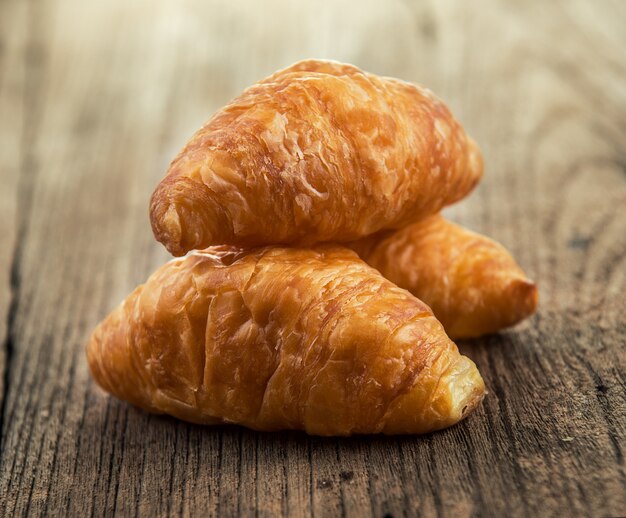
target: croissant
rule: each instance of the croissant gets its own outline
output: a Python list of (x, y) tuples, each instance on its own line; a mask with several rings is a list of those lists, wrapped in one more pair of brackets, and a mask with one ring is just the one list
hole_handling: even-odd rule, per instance
[(394, 79), (369, 74), (353, 66), (308, 59), (253, 85), (219, 111), (198, 131), (174, 161), (151, 197), (150, 214), (154, 235), (174, 256), (220, 243), (247, 247), (274, 244), (310, 245), (326, 241), (347, 242), (387, 228), (399, 228), (434, 213), (468, 194), (483, 175), (481, 152), (442, 102), (426, 89)]
[(530, 280), (503, 246), (485, 236), (472, 232), (446, 220), (440, 215), (436, 215), (397, 231), (365, 238), (349, 245), (368, 263), (377, 269), (387, 278), (399, 286), (408, 290), (431, 307), (435, 315), (442, 323), (448, 335), (453, 338), (471, 338), (494, 332), (517, 323), (534, 313), (538, 302), (538, 292), (535, 284)]
[(94, 378), (107, 392), (149, 411), (168, 414), (197, 424), (237, 423), (258, 430), (301, 429), (311, 434), (326, 435), (423, 433), (449, 426), (464, 418), (482, 399), (486, 389), (474, 363), (462, 355), (425, 304), (387, 280), (346, 248), (325, 246), (314, 249), (269, 248), (246, 251), (229, 247), (216, 247), (173, 260), (156, 271), (96, 328), (87, 345), (87, 359)]

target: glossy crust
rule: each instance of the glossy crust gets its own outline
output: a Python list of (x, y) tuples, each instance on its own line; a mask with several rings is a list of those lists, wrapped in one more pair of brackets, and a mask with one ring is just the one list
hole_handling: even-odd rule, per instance
[(96, 328), (87, 346), (88, 363), (95, 380), (109, 393), (149, 411), (169, 414), (195, 423), (236, 423), (260, 430), (299, 429), (317, 435), (343, 435), (371, 433), (421, 433), (448, 427), (466, 416), (484, 398), (484, 384), (473, 362), (460, 354), (426, 305), (390, 282), (344, 247), (323, 247), (315, 250), (265, 249), (249, 252), (222, 247), (192, 254), (164, 265), (136, 290)]
[(394, 79), (368, 74), (353, 66), (332, 62), (311, 60), (300, 62), (250, 87), (210, 119), (206, 125), (197, 132), (176, 159), (153, 194), (150, 211), (153, 234), (174, 256), (216, 244), (251, 246), (275, 244), (309, 245), (327, 241), (343, 242), (357, 239), (383, 229), (398, 228), (434, 213), (468, 194), (482, 176), (482, 160), (479, 150), (444, 104), (427, 89)]
[(448, 221), (439, 214), (397, 231), (369, 237), (349, 245), (367, 262), (376, 268), (387, 278), (399, 286), (408, 290), (430, 306), (451, 338), (470, 338), (496, 332), (519, 322), (535, 312), (538, 302), (538, 291), (535, 284), (529, 279), (504, 247), (491, 239), (463, 228)]

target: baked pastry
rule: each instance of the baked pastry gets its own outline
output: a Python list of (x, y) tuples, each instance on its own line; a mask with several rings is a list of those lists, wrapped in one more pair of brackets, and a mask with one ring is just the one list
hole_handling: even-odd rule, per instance
[(174, 256), (220, 243), (247, 247), (274, 244), (310, 245), (326, 241), (343, 242), (357, 239), (383, 229), (399, 228), (434, 213), (468, 194), (482, 176), (482, 159), (478, 148), (442, 102), (425, 88), (363, 72), (355, 66), (308, 59), (253, 85), (219, 111), (197, 132), (175, 160), (151, 197), (150, 214), (154, 235)]
[(96, 328), (87, 346), (87, 359), (94, 378), (107, 392), (149, 411), (169, 414), (194, 423), (236, 423), (259, 430), (301, 429), (311, 434), (326, 435), (423, 433), (450, 426), (466, 416), (484, 398), (484, 384), (474, 363), (460, 354), (428, 307), (403, 289), (397, 287), (359, 259), (354, 252), (338, 246), (313, 249), (267, 248), (254, 251), (217, 247), (166, 263), (138, 288)]
[(453, 338), (471, 338), (494, 332), (518, 323), (535, 312), (538, 301), (538, 292), (536, 286), (527, 276), (504, 247), (495, 241), (450, 222), (439, 214), (399, 230), (368, 237), (349, 245), (367, 262), (378, 270), (387, 278), (399, 286), (408, 290), (431, 307), (435, 315), (442, 323), (448, 335)]

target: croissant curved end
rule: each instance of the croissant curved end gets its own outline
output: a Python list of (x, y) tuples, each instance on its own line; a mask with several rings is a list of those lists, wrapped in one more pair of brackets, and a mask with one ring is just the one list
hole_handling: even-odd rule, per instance
[(226, 229), (231, 227), (224, 222), (224, 215), (217, 212), (214, 205), (210, 201), (210, 193), (205, 185), (199, 182), (186, 178), (167, 177), (159, 185), (152, 196), (150, 207), (150, 217), (152, 229), (156, 239), (165, 245), (169, 252), (176, 256), (182, 256), (190, 250), (203, 248), (210, 244), (217, 228)]
[(513, 297), (520, 301), (519, 313), (517, 317), (516, 323), (533, 314), (537, 308), (539, 300), (539, 294), (537, 286), (531, 279), (523, 279), (512, 281), (509, 289)]
[(401, 434), (429, 433), (452, 426), (467, 417), (480, 403), (486, 394), (485, 384), (475, 364), (468, 358), (457, 353), (456, 357), (450, 364), (447, 359), (439, 358), (440, 366), (434, 368), (440, 374), (431, 373), (417, 383), (394, 407), (388, 415), (384, 426), (383, 433), (392, 435)]
[[(525, 277), (512, 279), (508, 284), (503, 287), (501, 293), (494, 295), (494, 300), (500, 299), (502, 308), (508, 308), (508, 311), (502, 311), (498, 314), (492, 315), (491, 327), (484, 329), (488, 332), (494, 332), (514, 326), (532, 315), (537, 310), (539, 293), (536, 284), (531, 280)], [(494, 285), (491, 289), (495, 289), (498, 285)]]
[(496, 276), (481, 284), (479, 288), (484, 299), (481, 304), (474, 304), (473, 307), (454, 321), (444, 321), (448, 335), (453, 339), (471, 339), (498, 332), (504, 329), (514, 326), (532, 315), (537, 309), (539, 296), (537, 285), (526, 277), (501, 278)]
[(486, 393), (484, 382), (474, 362), (465, 356), (460, 357), (442, 376), (441, 384), (446, 387), (449, 393), (450, 403), (450, 411), (449, 416), (450, 424), (455, 423), (463, 419), (468, 415), (480, 404)]

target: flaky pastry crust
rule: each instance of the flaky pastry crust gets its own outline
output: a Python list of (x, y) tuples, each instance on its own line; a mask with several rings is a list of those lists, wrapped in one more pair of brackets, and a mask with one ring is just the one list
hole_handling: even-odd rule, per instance
[(535, 312), (538, 302), (538, 291), (536, 286), (526, 275), (506, 249), (495, 241), (448, 221), (440, 215), (436, 215), (394, 232), (388, 232), (368, 237), (348, 245), (353, 249), (368, 263), (377, 269), (387, 278), (399, 286), (408, 290), (431, 307), (435, 315), (442, 323), (449, 336), (453, 338), (470, 338), (496, 332), (519, 322)]
[(295, 244), (307, 246), (326, 241), (344, 242), (357, 239), (383, 229), (398, 228), (418, 220), (469, 194), (482, 175), (482, 155), (444, 104), (427, 89), (404, 82), (367, 73), (351, 65), (307, 59), (254, 84), (217, 113), (193, 137), (172, 164), (152, 196), (150, 214), (155, 237), (175, 256), (216, 244), (251, 246), (275, 244)]
[(165, 413), (196, 423), (237, 423), (258, 430), (301, 429), (311, 434), (328, 435), (421, 433), (448, 427), (466, 416), (484, 398), (484, 384), (473, 362), (460, 354), (428, 307), (403, 289), (398, 288), (360, 260), (353, 251), (339, 247), (321, 247), (313, 250), (281, 248), (246, 251), (225, 247), (217, 247), (166, 263), (138, 288), (96, 328), (87, 346), (88, 362), (95, 381), (113, 395), (152, 412)]

